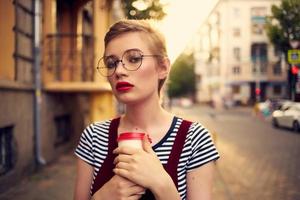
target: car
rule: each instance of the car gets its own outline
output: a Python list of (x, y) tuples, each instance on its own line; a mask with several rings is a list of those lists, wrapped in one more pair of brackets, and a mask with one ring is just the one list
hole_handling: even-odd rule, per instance
[(300, 103), (290, 102), (289, 101), (284, 103), (279, 107), (279, 109), (273, 111), (272, 116), (272, 123), (274, 127), (283, 127), (290, 128), (296, 132), (299, 132), (300, 130)]

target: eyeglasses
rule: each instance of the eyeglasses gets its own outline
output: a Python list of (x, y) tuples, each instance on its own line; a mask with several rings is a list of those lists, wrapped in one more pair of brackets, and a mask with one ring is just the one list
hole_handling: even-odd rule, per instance
[(123, 54), (121, 58), (121, 59), (113, 55), (109, 56), (105, 56), (100, 59), (97, 66), (97, 69), (100, 74), (106, 77), (112, 76), (114, 74), (119, 63), (122, 63), (122, 65), (126, 70), (130, 71), (134, 71), (138, 70), (142, 63), (144, 57), (164, 57), (160, 55), (144, 55), (142, 51), (138, 49), (127, 49)]

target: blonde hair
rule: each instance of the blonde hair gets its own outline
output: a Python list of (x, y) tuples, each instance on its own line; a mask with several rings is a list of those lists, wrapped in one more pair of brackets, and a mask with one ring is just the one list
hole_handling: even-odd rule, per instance
[[(152, 52), (153, 53), (157, 55), (161, 55), (161, 57), (157, 57), (158, 63), (161, 64), (167, 56), (167, 52), (165, 43), (165, 39), (163, 35), (153, 26), (151, 20), (121, 20), (112, 25), (109, 30), (106, 34), (104, 39), (104, 43), (105, 47), (106, 48), (109, 42), (113, 40), (115, 38), (121, 35), (126, 33), (137, 32), (144, 33), (148, 42), (149, 47)], [(160, 79), (158, 85), (158, 92), (160, 93), (162, 87), (166, 79), (165, 77), (164, 79)]]

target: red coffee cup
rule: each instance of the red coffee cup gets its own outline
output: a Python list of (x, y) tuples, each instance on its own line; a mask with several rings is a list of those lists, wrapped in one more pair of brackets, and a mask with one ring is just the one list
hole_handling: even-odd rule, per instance
[(137, 132), (123, 132), (125, 133), (120, 133), (117, 140), (118, 142), (118, 146), (128, 146), (136, 148), (142, 148), (142, 140), (144, 139), (145, 133)]

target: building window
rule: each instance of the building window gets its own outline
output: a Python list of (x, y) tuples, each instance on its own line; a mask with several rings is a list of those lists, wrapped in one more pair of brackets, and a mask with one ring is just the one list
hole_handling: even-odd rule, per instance
[(14, 54), (15, 62), (15, 80), (20, 82), (33, 83), (33, 56), (34, 58), (33, 51), (33, 23), (34, 18), (33, 7), (33, 0), (23, 1), (18, 0), (14, 0), (15, 12), (15, 25), (13, 29), (15, 34), (15, 50)]
[(282, 87), (279, 85), (274, 85), (273, 88), (273, 94), (276, 95), (281, 95), (282, 91)]
[(233, 17), (234, 19), (238, 19), (239, 16), (240, 18), (240, 9), (238, 8), (233, 8)]
[(281, 63), (282, 62), (278, 61), (273, 65), (273, 74), (276, 75), (281, 75), (282, 73)]
[(251, 24), (252, 34), (257, 35), (262, 35), (264, 33), (266, 21), (267, 9), (264, 7), (253, 7), (255, 8), (251, 8)]
[(240, 37), (241, 33), (240, 32), (240, 28), (233, 28), (233, 36), (236, 37)]
[(57, 146), (58, 146), (65, 143), (69, 141), (71, 132), (71, 119), (70, 115), (66, 114), (66, 115), (59, 116), (55, 118), (56, 132), (56, 137), (54, 145)]
[(232, 86), (232, 93), (235, 94), (239, 94), (240, 92), (240, 86), (239, 85), (236, 85)]
[(239, 47), (235, 47), (233, 50), (233, 52), (235, 60), (240, 61), (241, 60), (241, 56), (240, 53), (241, 55), (240, 48)]
[(252, 69), (253, 73), (261, 73), (263, 74), (267, 72), (268, 61), (267, 50), (267, 44), (265, 43), (253, 43), (251, 46), (251, 55)]
[(234, 66), (232, 69), (233, 74), (235, 74), (236, 75), (241, 73), (240, 68), (240, 66)]
[(0, 175), (7, 173), (9, 171), (13, 168), (13, 126), (9, 126), (9, 127), (0, 128)]

